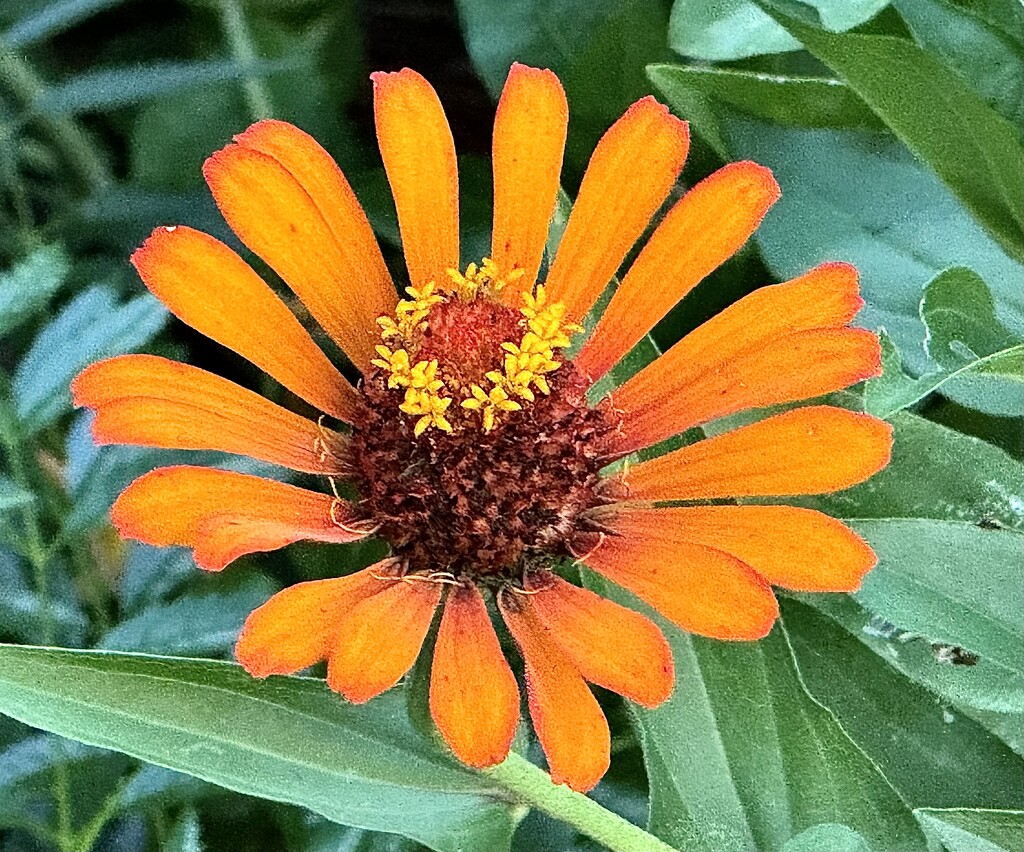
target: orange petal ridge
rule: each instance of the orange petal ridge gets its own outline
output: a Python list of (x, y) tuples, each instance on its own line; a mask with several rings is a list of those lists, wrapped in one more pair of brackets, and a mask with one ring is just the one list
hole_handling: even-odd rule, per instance
[(630, 468), (624, 477), (630, 500), (651, 501), (815, 494), (835, 492), (861, 482), (888, 465), (892, 442), (892, 427), (878, 418), (830, 406), (811, 406), (792, 410), (690, 445)]
[(209, 235), (183, 226), (158, 228), (132, 256), (132, 262), (146, 286), (183, 322), (247, 359), (308, 403), (343, 421), (351, 422), (356, 409), (357, 393), (320, 350), (296, 318), (265, 282), (232, 250)]
[(554, 640), (586, 680), (622, 695), (648, 708), (653, 708), (669, 698), (674, 684), (674, 673), (671, 649), (658, 627), (646, 617), (592, 592), (574, 585), (553, 574), (528, 576), (527, 589), (531, 594), (526, 603), (536, 614)]
[(442, 106), (432, 86), (416, 71), (406, 68), (398, 72), (372, 74), (377, 139), (396, 206), (406, 262), (412, 284), (418, 287), (432, 280), (442, 287), (448, 282), (447, 269), (459, 267), (458, 173), (454, 141)]
[(326, 658), (333, 647), (340, 621), (361, 600), (386, 588), (388, 583), (375, 576), (378, 564), (356, 573), (342, 577), (298, 583), (279, 592), (250, 614), (243, 627), (235, 649), (236, 658), (249, 674), (259, 678), (275, 675), (293, 674)]
[(499, 609), (524, 659), (529, 708), (535, 730), (548, 762), (552, 781), (557, 784), (562, 783), (579, 792), (586, 792), (595, 786), (610, 766), (610, 733), (604, 714), (581, 674), (558, 644), (528, 602), (528, 596), (505, 593), (499, 596)]
[(432, 665), (429, 699), (432, 716), (444, 740), (462, 762), (478, 769), (500, 763), (507, 755), (519, 721), (519, 693), (515, 678), (503, 654), (481, 593), (475, 585), (454, 587), (448, 594), (437, 636)]
[(583, 560), (587, 565), (644, 600), (668, 619), (686, 631), (724, 640), (755, 640), (768, 634), (778, 614), (778, 606), (769, 584), (753, 568), (729, 554), (687, 541), (666, 519), (664, 512), (671, 510), (619, 506), (607, 516), (607, 525), (616, 532), (608, 535)]
[(769, 209), (779, 197), (780, 190), (770, 170), (752, 162), (739, 162), (727, 165), (693, 187), (666, 215), (622, 281), (597, 326), (574, 361), (576, 367), (594, 382), (600, 378), (655, 326), (658, 321), (697, 284), (740, 249), (754, 232)]
[(395, 685), (413, 665), (421, 647), (440, 599), (442, 584), (413, 580), (394, 582), (386, 589), (357, 603), (341, 622), (328, 661), (328, 685), (354, 703), (364, 703)]
[(816, 592), (849, 592), (858, 589), (862, 579), (877, 563), (875, 554), (864, 540), (841, 522), (817, 511), (797, 507), (744, 505), (740, 506), (703, 506), (654, 509), (659, 522), (672, 529), (679, 539), (728, 553), (750, 566), (773, 585), (799, 591)]
[(843, 329), (863, 303), (857, 292), (856, 270), (847, 264), (825, 264), (794, 280), (756, 290), (693, 331), (613, 393), (614, 406), (625, 413), (619, 450), (628, 451), (647, 446), (711, 419), (749, 408), (800, 400), (831, 392), (880, 373), (880, 349), (876, 336), (862, 329)]
[(491, 256), (503, 272), (517, 267), (526, 271), (522, 278), (504, 288), (502, 298), (506, 303), (518, 305), (521, 292), (536, 282), (560, 185), (560, 176), (568, 122), (568, 108), (564, 91), (558, 78), (550, 71), (513, 63), (497, 107), (493, 138), (494, 209)]
[(195, 367), (152, 355), (123, 355), (92, 364), (76, 377), (71, 386), (75, 406), (86, 406), (96, 411), (91, 433), (98, 444), (127, 444), (173, 449), (214, 450), (248, 456), (303, 472), (332, 475), (346, 471), (347, 441), (342, 435), (285, 409), (228, 380)]
[(651, 97), (646, 97), (631, 106), (600, 140), (590, 160), (546, 282), (548, 300), (565, 303), (569, 318), (579, 321), (587, 314), (670, 191), (684, 164), (689, 146), (688, 125), (670, 114), (667, 108)]
[[(235, 143), (274, 158), (287, 170), (308, 194), (325, 220), (348, 263), (347, 274), (352, 276), (343, 282), (350, 290), (349, 299), (361, 302), (366, 314), (372, 314), (375, 305), (383, 308), (384, 314), (393, 311), (397, 298), (394, 284), (367, 216), (338, 165), (331, 156), (313, 137), (291, 124), (275, 120), (262, 120), (235, 137)], [(371, 317), (371, 327), (375, 324), (377, 314)]]
[(112, 522), (122, 536), (158, 546), (185, 546), (194, 548), (197, 566), (217, 572), (240, 555), (276, 549), (300, 540), (345, 543), (362, 539), (367, 533), (357, 530), (350, 505), (327, 495), (247, 474), (194, 466), (175, 466), (156, 469), (138, 478), (123, 491), (111, 509)]
[[(380, 279), (380, 270), (371, 265), (368, 279), (359, 265), (365, 258), (365, 246), (360, 247), (358, 217), (351, 219), (353, 240), (340, 241), (312, 196), (278, 159), (244, 144), (232, 144), (210, 156), (202, 170), (221, 213), (242, 242), (264, 260), (291, 288), (322, 327), (360, 369), (366, 371), (380, 337), (375, 318), (392, 312), (398, 296), (389, 282)], [(343, 196), (329, 215), (332, 221), (351, 218), (344, 214), (346, 204)], [(312, 158), (306, 168), (316, 168)]]

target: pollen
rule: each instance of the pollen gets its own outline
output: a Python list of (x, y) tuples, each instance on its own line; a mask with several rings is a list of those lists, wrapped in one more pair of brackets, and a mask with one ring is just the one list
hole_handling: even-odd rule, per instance
[(495, 298), (508, 284), (520, 280), (526, 271), (514, 268), (503, 272), (491, 258), (484, 258), (479, 265), (472, 263), (463, 271), (448, 269), (449, 287), (441, 291), (435, 282), (405, 289), (408, 298), (398, 302), (394, 315), (377, 318), (383, 343), (375, 348), (379, 357), (370, 363), (381, 371), (369, 380), (383, 381), (389, 391), (397, 391), (393, 405), (396, 415), (415, 418), (411, 437), (416, 440), (432, 428), (448, 434), (467, 428), (481, 428), (488, 434), (501, 426), (508, 417), (551, 392), (550, 375), (563, 365), (558, 352), (570, 344), (572, 335), (583, 330), (581, 325), (565, 321), (566, 307), (559, 303), (549, 303), (543, 284), (524, 291), (518, 312)]

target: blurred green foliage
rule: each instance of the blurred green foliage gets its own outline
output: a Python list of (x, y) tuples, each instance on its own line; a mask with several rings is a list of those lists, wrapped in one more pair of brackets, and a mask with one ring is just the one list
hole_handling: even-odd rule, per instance
[[(831, 401), (891, 419), (897, 436), (892, 466), (868, 483), (839, 494), (796, 501), (853, 521), (882, 559), (856, 596), (790, 596), (779, 628), (761, 644), (716, 644), (664, 626), (676, 653), (678, 688), (666, 707), (646, 712), (601, 695), (613, 727), (614, 766), (593, 797), (685, 852), (973, 852), (1024, 849), (1024, 150), (1024, 10), (1016, 0), (522, 0), (4, 0), (0, 13), (0, 639), (0, 723), (0, 850), (411, 852), (418, 849), (595, 850), (596, 844), (539, 812), (524, 816), (482, 778), (453, 765), (417, 723), (415, 688), (395, 690), (364, 708), (349, 708), (310, 681), (259, 685), (225, 663), (244, 616), (281, 586), (370, 564), (374, 546), (299, 547), (243, 561), (221, 577), (201, 576), (187, 552), (119, 542), (106, 517), (115, 495), (138, 474), (177, 459), (280, 476), (269, 468), (226, 456), (92, 445), (86, 414), (72, 412), (67, 382), (99, 357), (142, 349), (190, 361), (292, 404), (245, 363), (172, 320), (133, 276), (126, 257), (157, 224), (189, 223), (234, 243), (201, 182), (201, 161), (260, 116), (289, 120), (315, 135), (340, 161), (400, 276), (396, 220), (373, 137), (369, 70), (415, 66), (439, 88), (460, 150), (464, 261), (477, 260), (489, 244), (489, 142), (494, 103), (512, 60), (553, 68), (566, 85), (572, 115), (563, 181), (571, 197), (598, 136), (636, 98), (652, 92), (692, 124), (694, 144), (679, 192), (728, 160), (752, 158), (773, 168), (784, 194), (750, 245), (699, 286), (621, 366), (629, 371), (744, 294), (831, 258), (858, 265), (866, 305), (857, 322), (883, 333), (885, 375)], [(178, 663), (142, 657), (22, 649), (22, 644), (213, 659)]]

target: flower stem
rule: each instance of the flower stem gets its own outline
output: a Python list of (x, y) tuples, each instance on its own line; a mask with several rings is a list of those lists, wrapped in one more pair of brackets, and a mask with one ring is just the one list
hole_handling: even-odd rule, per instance
[(243, 10), (238, 0), (220, 0), (219, 6), (222, 26), (230, 48), (232, 56), (237, 62), (251, 73), (244, 78), (243, 87), (247, 104), (253, 121), (273, 117), (273, 107), (269, 92), (263, 80), (255, 71), (257, 54)]
[(546, 773), (515, 753), (511, 753), (503, 763), (484, 771), (485, 775), (512, 793), (518, 802), (528, 805), (572, 826), (582, 833), (602, 844), (614, 852), (676, 852), (669, 845), (602, 806), (593, 800), (562, 785), (555, 785)]

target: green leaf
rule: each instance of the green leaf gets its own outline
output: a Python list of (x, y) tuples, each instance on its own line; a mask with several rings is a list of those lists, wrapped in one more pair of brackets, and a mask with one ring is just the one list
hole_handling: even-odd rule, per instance
[[(835, 716), (843, 730), (872, 760), (910, 806), (961, 807), (1024, 807), (1024, 790), (1018, 782), (1024, 772), (1024, 761), (975, 721), (939, 706), (928, 689), (908, 682), (904, 676), (832, 620), (803, 604), (786, 600), (783, 606), (783, 619), (804, 685), (812, 696)], [(935, 667), (968, 669), (937, 662), (932, 658)]]
[(892, 462), (887, 467), (862, 484), (835, 494), (793, 499), (789, 501), (844, 518), (927, 518), (975, 523), (993, 521), (1024, 531), (1024, 465), (992, 445), (904, 411), (893, 417), (894, 439)]
[(27, 506), (34, 502), (35, 498), (33, 493), (25, 489), (4, 475), (0, 473), (0, 512), (7, 512), (11, 510)]
[(961, 646), (1017, 672), (1024, 671), (1024, 534), (1008, 529), (989, 530), (970, 524), (930, 520), (881, 519), (856, 521), (851, 524), (872, 546), (880, 560), (854, 597), (875, 614), (908, 631), (921, 634), (934, 641)]
[(1024, 852), (1024, 811), (1010, 811), (957, 809), (944, 810), (933, 809), (921, 809), (916, 812), (923, 827), (938, 838), (948, 852)]
[[(844, 630), (895, 670), (929, 690), (945, 702), (956, 705), (1019, 753), (1013, 742), (1014, 719), (1010, 718), (1024, 706), (1024, 676), (990, 659), (980, 658), (971, 665), (956, 665), (940, 660), (941, 645), (933, 645), (927, 636), (904, 630), (871, 614), (848, 596), (830, 594), (800, 595), (800, 597)], [(987, 719), (977, 716), (978, 712), (1000, 717)]]
[(195, 564), (190, 551), (186, 548), (169, 547), (165, 548), (155, 547), (135, 542), (129, 542), (118, 589), (121, 601), (128, 612), (135, 612), (149, 603), (167, 599), (180, 589), (188, 580), (196, 577), (199, 570)]
[(244, 66), (232, 60), (210, 60), (195, 62), (156, 62), (146, 65), (108, 68), (81, 73), (61, 84), (44, 90), (36, 99), (33, 105), (36, 111), (49, 117), (57, 117), (122, 108), (180, 91), (225, 81), (238, 81), (254, 77), (262, 77), (289, 70), (294, 66), (290, 61), (260, 62), (250, 66)]
[(966, 8), (948, 0), (892, 0), (894, 5), (919, 45), (938, 57), (961, 76), (987, 102), (1019, 127), (1024, 123), (1024, 48), (1019, 34), (1024, 31), (1018, 25), (1018, 38), (1013, 38), (973, 8)]
[(122, 654), (0, 645), (0, 711), (30, 724), (83, 742), (112, 749), (254, 796), (297, 804), (336, 821), (363, 828), (400, 833), (443, 852), (465, 849), (508, 849), (515, 809), (481, 776), (458, 765), (413, 730), (406, 715), (404, 697), (397, 689), (366, 706), (351, 706), (332, 694), (322, 682), (301, 678), (275, 678), (260, 682), (229, 663)]
[(191, 592), (169, 603), (156, 602), (109, 630), (96, 644), (98, 648), (157, 654), (207, 656), (220, 655), (230, 651), (247, 616), (273, 594), (274, 588), (268, 579), (256, 572), (241, 576), (208, 579)]
[(844, 825), (835, 823), (823, 823), (807, 829), (789, 840), (782, 848), (781, 852), (822, 852), (827, 849), (831, 852), (872, 852), (863, 836)]
[[(73, 595), (61, 596), (57, 599), (45, 601), (26, 583), (19, 559), (14, 552), (0, 546), (0, 617), (0, 636), (31, 641), (44, 634), (46, 627), (51, 623), (56, 630), (59, 642), (78, 645), (83, 640), (88, 624), (77, 599)], [(55, 562), (48, 566), (51, 582), (64, 579), (63, 572), (58, 573), (55, 569), (59, 567)]]
[(204, 847), (201, 841), (201, 829), (198, 817), (195, 811), (189, 807), (181, 816), (170, 833), (165, 845), (167, 852), (202, 852)]
[[(925, 842), (911, 814), (874, 765), (855, 746), (825, 709), (813, 702), (801, 686), (785, 636), (778, 628), (762, 642), (722, 642), (689, 635), (654, 615), (673, 648), (677, 684), (670, 700), (656, 710), (634, 709), (642, 737), (650, 785), (652, 831), (678, 848), (694, 852), (775, 852), (796, 834), (823, 822), (843, 823), (864, 836), (875, 849), (925, 850)], [(587, 583), (625, 604), (651, 612), (630, 596), (587, 573)]]
[(785, 76), (738, 70), (693, 66), (667, 65), (648, 65), (647, 74), (652, 83), (675, 105), (690, 103), (687, 113), (699, 107), (700, 99), (709, 99), (741, 111), (753, 117), (778, 124), (814, 128), (882, 130), (885, 124), (844, 84), (834, 79)]
[(898, 38), (848, 33), (835, 34), (810, 26), (782, 12), (773, 0), (757, 1), (816, 57), (827, 65), (871, 107), (911, 151), (928, 164), (1012, 257), (1024, 260), (1024, 153), (1017, 128), (989, 106), (942, 63), (917, 46)]
[(920, 309), (921, 318), (926, 328), (926, 346), (929, 356), (941, 368), (915, 379), (904, 374), (899, 354), (886, 334), (882, 337), (884, 375), (867, 383), (865, 394), (865, 409), (871, 413), (887, 418), (938, 389), (960, 404), (999, 416), (1024, 416), (1024, 338), (1007, 331), (998, 320), (992, 295), (984, 281), (969, 269), (955, 267), (941, 273), (926, 286)]
[(53, 0), (37, 10), (26, 15), (10, 27), (0, 38), (7, 48), (13, 51), (19, 51), (64, 32), (92, 16), (126, 2), (126, 0)]
[(96, 285), (79, 294), (41, 331), (15, 371), (12, 388), (17, 414), (30, 433), (45, 427), (71, 407), (69, 385), (75, 375), (92, 361), (140, 348), (163, 327), (167, 317), (166, 311), (156, 299), (147, 294), (119, 304), (113, 291), (103, 285)]
[(70, 272), (70, 261), (62, 248), (55, 244), (38, 248), (13, 267), (0, 274), (0, 338), (5, 335), (38, 312), (45, 308), (49, 301), (65, 283)]
[[(800, 49), (800, 42), (790, 34), (751, 0), (674, 0), (669, 27), (669, 44), (678, 53), (695, 58), (714, 61), (741, 59), (750, 56), (796, 50)], [(808, 6), (813, 6), (828, 29), (842, 31), (849, 29), (871, 18), (887, 5), (888, 0), (806, 0)]]

